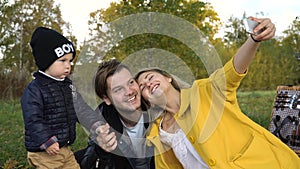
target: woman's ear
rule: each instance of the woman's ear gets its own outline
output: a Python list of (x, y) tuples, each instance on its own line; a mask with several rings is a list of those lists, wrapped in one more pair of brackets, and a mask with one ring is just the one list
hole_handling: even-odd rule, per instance
[(111, 105), (111, 101), (110, 100), (107, 96), (103, 96), (103, 98), (104, 102), (108, 105)]

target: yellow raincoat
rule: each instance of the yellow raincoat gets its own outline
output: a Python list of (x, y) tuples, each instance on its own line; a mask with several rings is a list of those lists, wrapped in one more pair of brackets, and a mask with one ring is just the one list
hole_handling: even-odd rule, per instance
[[(292, 150), (280, 140), (267, 130), (254, 122), (241, 112), (236, 96), (236, 91), (245, 74), (238, 74), (233, 67), (233, 58), (223, 68), (216, 71), (208, 78), (195, 81), (191, 88), (181, 90), (181, 106), (179, 111), (175, 116), (176, 120), (197, 152), (210, 168), (223, 169), (295, 169), (300, 168), (300, 160), (296, 153)], [(182, 168), (181, 164), (176, 158), (173, 152), (160, 142), (159, 133), (159, 124), (161, 119), (157, 119), (152, 128), (148, 137), (151, 143), (155, 145), (155, 158), (156, 168), (160, 169), (171, 169)]]

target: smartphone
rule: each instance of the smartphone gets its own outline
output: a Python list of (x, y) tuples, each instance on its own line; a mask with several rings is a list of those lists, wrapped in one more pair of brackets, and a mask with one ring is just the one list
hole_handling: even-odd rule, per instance
[(250, 33), (251, 34), (255, 34), (253, 35), (257, 34), (256, 35), (262, 32), (263, 31), (256, 32), (258, 33), (254, 33), (253, 29), (254, 31), (254, 29), (259, 23), (250, 19), (246, 18), (244, 20), (243, 18), (243, 23), (246, 30), (246, 32)]

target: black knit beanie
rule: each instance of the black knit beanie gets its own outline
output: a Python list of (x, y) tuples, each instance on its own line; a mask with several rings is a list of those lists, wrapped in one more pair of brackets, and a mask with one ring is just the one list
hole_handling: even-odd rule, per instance
[(33, 32), (32, 37), (30, 43), (32, 50), (33, 55), (35, 59), (35, 62), (40, 71), (44, 71), (54, 62), (59, 58), (69, 53), (73, 53), (73, 58), (75, 57), (76, 53), (75, 47), (74, 46), (69, 40), (59, 33), (57, 31), (43, 27), (39, 27)]

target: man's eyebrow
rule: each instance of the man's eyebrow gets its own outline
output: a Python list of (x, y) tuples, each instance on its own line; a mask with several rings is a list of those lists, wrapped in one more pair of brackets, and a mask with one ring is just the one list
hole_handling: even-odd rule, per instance
[(111, 90), (118, 89), (116, 88), (121, 88), (121, 85), (115, 85), (117, 86), (112, 86)]

